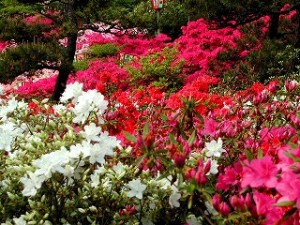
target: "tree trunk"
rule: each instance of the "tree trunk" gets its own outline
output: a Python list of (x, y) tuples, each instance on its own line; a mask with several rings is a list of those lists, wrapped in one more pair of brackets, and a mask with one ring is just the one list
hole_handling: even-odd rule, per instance
[(280, 13), (278, 12), (271, 12), (270, 17), (271, 18), (269, 30), (269, 37), (270, 39), (274, 39), (278, 38), (278, 34), (279, 20)]
[(73, 70), (73, 63), (75, 55), (76, 49), (76, 45), (78, 33), (77, 21), (76, 16), (76, 5), (75, 1), (70, 1), (67, 6), (65, 10), (65, 18), (66, 18), (69, 25), (69, 30), (67, 35), (67, 39), (66, 56), (62, 61), (59, 69), (59, 73), (56, 82), (54, 92), (51, 99), (58, 102), (65, 89), (69, 75)]

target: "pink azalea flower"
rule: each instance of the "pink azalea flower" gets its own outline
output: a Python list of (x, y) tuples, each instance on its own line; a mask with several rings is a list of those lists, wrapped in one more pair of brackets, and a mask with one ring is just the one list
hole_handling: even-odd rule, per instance
[(282, 198), (278, 200), (278, 202), (283, 201), (295, 201), (298, 209), (300, 209), (300, 188), (299, 190), (300, 184), (300, 177), (296, 175), (293, 171), (288, 171), (283, 173), (281, 178), (275, 188), (282, 196)]
[(202, 135), (210, 135), (212, 137), (216, 137), (218, 135), (218, 131), (217, 129), (219, 122), (218, 124), (215, 120), (211, 119), (205, 119), (204, 122), (204, 127), (202, 131), (201, 132)]
[(270, 156), (266, 156), (260, 159), (255, 159), (250, 162), (245, 164), (247, 165), (243, 167), (243, 173), (241, 181), (241, 184), (242, 188), (246, 188), (248, 186), (255, 188), (258, 187), (275, 187), (277, 183), (277, 180), (276, 176), (278, 172), (277, 169)]
[(219, 190), (228, 190), (233, 186), (239, 184), (239, 180), (240, 174), (242, 171), (242, 166), (239, 162), (235, 162), (233, 166), (230, 166), (226, 167), (223, 173), (219, 175), (216, 187)]
[(274, 197), (273, 199), (270, 195), (263, 193), (261, 193), (257, 191), (256, 190), (253, 194), (253, 198), (255, 202), (256, 210), (258, 215), (266, 215), (268, 211), (270, 211), (272, 207), (274, 207), (275, 202)]

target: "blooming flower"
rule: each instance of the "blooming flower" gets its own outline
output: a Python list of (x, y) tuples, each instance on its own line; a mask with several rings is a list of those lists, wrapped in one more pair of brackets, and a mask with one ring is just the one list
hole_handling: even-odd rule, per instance
[(38, 175), (42, 175), (46, 177), (46, 178), (50, 178), (51, 177), (53, 173), (58, 172), (62, 173), (66, 170), (62, 167), (70, 161), (69, 156), (69, 151), (68, 151), (64, 148), (61, 149), (44, 155), (40, 158), (36, 160), (33, 161), (32, 165), (36, 167), (37, 169), (35, 173)]
[(172, 208), (176, 207), (180, 207), (180, 203), (179, 201), (181, 197), (181, 193), (179, 192), (178, 192), (177, 188), (173, 188), (172, 193), (169, 198), (169, 203), (171, 207)]
[(12, 151), (11, 150), (11, 146), (13, 143), (15, 138), (20, 135), (23, 131), (23, 129), (16, 126), (17, 125), (9, 121), (6, 121), (6, 122), (0, 125), (0, 150), (4, 150), (8, 152)]
[(67, 102), (68, 100), (73, 98), (74, 99), (73, 102), (77, 102), (78, 98), (82, 93), (83, 89), (83, 84), (78, 82), (75, 82), (72, 84), (67, 85), (65, 90), (60, 99), (61, 102)]
[(226, 152), (226, 150), (222, 148), (222, 146), (223, 142), (222, 142), (221, 138), (217, 138), (219, 139), (217, 141), (213, 140), (212, 141), (208, 143), (206, 141), (205, 145), (206, 155), (207, 157), (211, 157), (215, 156), (216, 157), (220, 157), (221, 155), (221, 153)]
[(0, 95), (4, 95), (5, 94), (3, 85), (1, 83), (0, 85)]
[(255, 159), (251, 161), (248, 165), (243, 167), (243, 175), (241, 181), (241, 186), (244, 188), (248, 186), (253, 187), (261, 187), (265, 186), (270, 188), (276, 186), (276, 179), (277, 169), (270, 156), (266, 156), (260, 159)]
[(34, 196), (37, 192), (37, 191), (41, 186), (42, 184), (45, 180), (46, 179), (45, 176), (41, 175), (36, 175), (35, 173), (29, 172), (28, 171), (28, 176), (23, 177), (19, 180), (23, 183), (24, 187), (24, 190), (23, 188), (22, 194), (25, 196)]
[(101, 127), (97, 127), (95, 123), (90, 123), (92, 124), (86, 125), (84, 127), (84, 131), (79, 132), (81, 133), (83, 137), (85, 137), (88, 142), (91, 141), (97, 141), (101, 140), (99, 136), (101, 131)]
[(129, 186), (130, 190), (131, 191), (127, 192), (127, 196), (130, 197), (135, 197), (139, 199), (142, 199), (143, 197), (143, 192), (145, 191), (146, 187), (147, 186), (143, 184), (139, 178), (133, 180), (128, 183), (128, 188)]
[(219, 173), (218, 172), (218, 165), (219, 167), (217, 160), (211, 160), (210, 170), (209, 171), (206, 175), (215, 174)]
[(109, 103), (105, 100), (103, 95), (95, 90), (90, 90), (86, 92), (84, 92), (78, 97), (78, 101), (73, 110), (76, 116), (73, 120), (74, 123), (85, 123), (85, 122), (92, 111), (94, 111), (101, 115), (106, 109), (108, 104)]
[(278, 192), (282, 195), (282, 198), (278, 200), (278, 202), (285, 201), (295, 201), (298, 209), (300, 209), (300, 189), (299, 191), (300, 181), (299, 176), (292, 171), (288, 171), (283, 173), (282, 178), (275, 187)]
[(102, 147), (98, 142), (97, 144), (91, 145), (90, 150), (90, 157), (89, 159), (90, 163), (95, 163), (97, 162), (101, 164), (104, 164), (105, 162), (106, 148), (102, 148)]
[(27, 224), (25, 220), (24, 221), (24, 216), (23, 215), (18, 218), (14, 218), (13, 220), (15, 224), (16, 225), (26, 225)]
[(195, 216), (196, 215), (191, 214), (191, 216), (190, 214), (186, 220), (186, 223), (189, 225), (202, 225), (202, 222), (198, 220)]

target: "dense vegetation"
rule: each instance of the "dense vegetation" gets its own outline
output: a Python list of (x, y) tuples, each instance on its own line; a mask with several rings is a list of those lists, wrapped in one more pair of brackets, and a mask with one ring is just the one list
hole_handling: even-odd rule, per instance
[(0, 7), (0, 72), (1, 84), (0, 122), (0, 222), (7, 225), (44, 224), (185, 224), (193, 225), (236, 224), (299, 224), (300, 209), (299, 178), (300, 144), (300, 92), (299, 3), (295, 1), (241, 1), (199, 1), (195, 0), (167, 1), (160, 11), (160, 21), (157, 25), (156, 12), (148, 1), (139, 0), (87, 1), (12, 1), (0, 0)]

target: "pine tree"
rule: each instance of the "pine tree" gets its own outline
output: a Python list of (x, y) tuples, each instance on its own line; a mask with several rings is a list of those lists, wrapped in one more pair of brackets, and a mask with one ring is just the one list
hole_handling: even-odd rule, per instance
[[(29, 73), (39, 69), (46, 68), (58, 70), (59, 74), (56, 83), (52, 99), (57, 101), (63, 92), (69, 75), (73, 69), (73, 62), (75, 54), (77, 37), (80, 30), (89, 29), (100, 30), (94, 23), (104, 18), (103, 11), (111, 6), (112, 1), (104, 0), (13, 0), (0, 0), (0, 40), (14, 41), (16, 44), (16, 48), (8, 48), (5, 52), (0, 55), (0, 82), (6, 83), (11, 81), (17, 76), (23, 73)], [(59, 39), (66, 38), (67, 42), (66, 46), (59, 45)]]
[[(227, 26), (234, 27), (247, 24), (265, 16), (270, 16), (271, 21), (269, 27), (269, 37), (272, 39), (279, 37), (279, 19), (280, 15), (284, 15), (289, 13), (294, 10), (296, 10), (299, 18), (300, 8), (300, 2), (297, 0), (213, 0), (215, 1), (207, 0), (184, 0), (185, 6), (193, 17), (192, 19), (202, 17), (204, 17), (208, 19), (218, 27), (218, 28)], [(298, 34), (300, 29), (299, 22), (298, 20), (297, 28), (295, 30), (296, 36), (298, 36), (296, 42), (300, 42), (300, 37)], [(291, 5), (285, 10), (280, 10), (287, 4)]]

